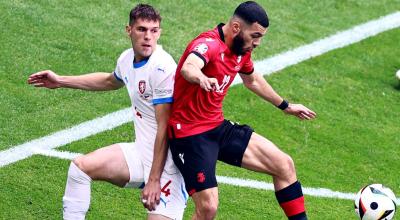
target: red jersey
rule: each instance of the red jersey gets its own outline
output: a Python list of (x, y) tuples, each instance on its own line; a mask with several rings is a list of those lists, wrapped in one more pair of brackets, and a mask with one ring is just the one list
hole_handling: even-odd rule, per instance
[[(251, 74), (255, 70), (251, 58), (251, 52), (247, 52), (245, 55), (239, 56), (233, 53), (224, 42), (224, 35), (222, 29), (223, 24), (219, 24), (215, 29), (202, 33), (189, 44), (180, 60), (176, 70), (172, 110), (168, 125), (173, 129), (169, 129), (170, 135), (175, 137), (180, 138), (197, 134), (213, 129), (222, 123), (224, 119), (222, 108), (222, 103), (228, 89), (238, 72), (246, 74)], [(216, 91), (208, 92), (201, 88), (200, 85), (188, 82), (180, 73), (182, 66), (189, 54), (193, 53), (203, 60), (205, 65), (202, 70), (203, 74), (210, 78), (216, 78), (220, 87), (220, 91)]]

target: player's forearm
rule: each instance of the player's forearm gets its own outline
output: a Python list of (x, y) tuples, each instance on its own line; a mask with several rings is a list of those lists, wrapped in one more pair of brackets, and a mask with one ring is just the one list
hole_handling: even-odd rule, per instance
[(184, 78), (191, 83), (194, 83), (199, 84), (202, 78), (206, 77), (200, 69), (194, 65), (190, 63), (184, 63), (186, 64), (182, 66), (181, 73)]
[(254, 79), (246, 82), (244, 83), (247, 88), (265, 100), (271, 103), (276, 106), (280, 105), (282, 103), (283, 99), (279, 95), (261, 75), (256, 73), (252, 73), (256, 75), (254, 75)]
[(75, 76), (60, 76), (59, 81), (61, 87), (79, 89), (93, 91), (98, 91), (113, 90), (119, 88), (119, 87), (112, 78), (113, 76), (109, 73), (98, 72), (96, 73), (92, 73), (83, 75)]
[(168, 120), (170, 113), (171, 108), (171, 104), (167, 103), (155, 105), (155, 113), (157, 124), (157, 131), (155, 139), (153, 154), (153, 160), (151, 170), (150, 169), (149, 181), (159, 181), (164, 168), (167, 157), (168, 152), (167, 137), (167, 132)]
[(163, 129), (165, 130), (161, 132), (158, 130), (155, 142), (153, 156), (153, 160), (151, 170), (149, 176), (149, 181), (159, 181), (164, 168), (167, 156), (168, 150), (166, 130), (166, 126), (165, 129), (163, 128), (157, 128), (159, 129)]

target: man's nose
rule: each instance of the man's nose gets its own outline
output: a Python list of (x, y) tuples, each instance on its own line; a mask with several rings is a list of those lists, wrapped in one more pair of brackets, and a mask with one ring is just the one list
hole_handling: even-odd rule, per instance
[(150, 40), (151, 36), (151, 35), (150, 31), (146, 31), (144, 35), (145, 40)]
[(261, 41), (261, 39), (258, 39), (253, 42), (253, 47), (256, 47), (260, 45)]

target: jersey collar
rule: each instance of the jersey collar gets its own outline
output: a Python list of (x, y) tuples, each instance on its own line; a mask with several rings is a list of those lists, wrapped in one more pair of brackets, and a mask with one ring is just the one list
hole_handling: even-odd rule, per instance
[(136, 64), (133, 60), (133, 67), (134, 69), (139, 68), (145, 65), (148, 61), (150, 57), (148, 57), (139, 62), (136, 62)]
[(225, 43), (224, 34), (222, 28), (225, 24), (223, 23), (219, 23), (221, 24), (218, 24), (217, 28), (219, 35), (219, 36), (221, 40), (221, 41)]
[(225, 24), (223, 23), (219, 23), (221, 24), (218, 24), (216, 28), (220, 39), (223, 43), (220, 45), (223, 45), (221, 49), (224, 53), (231, 54), (233, 54), (228, 46), (226, 45), (225, 40), (224, 33), (222, 28)]
[(157, 54), (159, 50), (162, 50), (162, 45), (159, 45), (157, 44), (155, 49), (152, 54), (148, 57), (141, 61), (136, 63), (133, 60), (133, 68), (135, 69), (143, 67), (150, 59), (153, 59), (151, 58), (156, 52)]

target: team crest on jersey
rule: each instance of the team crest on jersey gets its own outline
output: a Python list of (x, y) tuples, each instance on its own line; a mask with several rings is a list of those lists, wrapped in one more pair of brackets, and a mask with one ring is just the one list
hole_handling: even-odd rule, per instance
[(202, 43), (200, 44), (195, 47), (195, 51), (199, 52), (201, 54), (205, 54), (207, 52), (208, 48), (208, 46), (204, 43)]
[(139, 86), (139, 91), (142, 95), (145, 91), (146, 87), (146, 82), (144, 80), (140, 80), (142, 81), (139, 81), (138, 88)]

